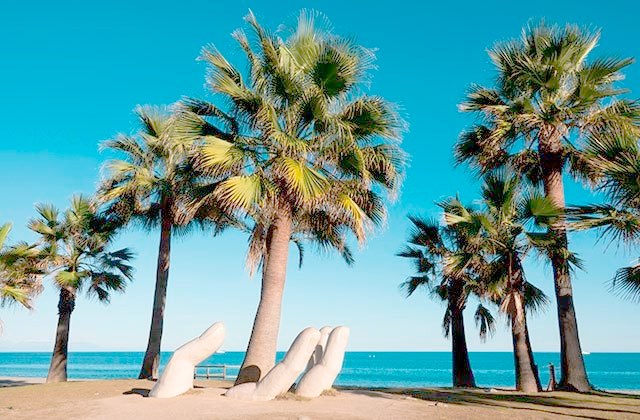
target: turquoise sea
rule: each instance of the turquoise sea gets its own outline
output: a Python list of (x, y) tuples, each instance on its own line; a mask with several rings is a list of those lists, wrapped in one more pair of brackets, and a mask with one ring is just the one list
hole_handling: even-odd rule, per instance
[[(412, 387), (451, 386), (451, 355), (447, 352), (348, 352), (345, 356), (344, 367), (336, 383), (342, 385), (382, 387)], [(599, 389), (610, 390), (640, 390), (640, 353), (592, 353), (584, 356), (591, 382)], [(137, 378), (143, 352), (71, 352), (69, 359), (69, 377), (80, 379)], [(514, 387), (513, 357), (511, 352), (477, 352), (469, 354), (478, 386)], [(0, 353), (0, 376), (43, 377), (47, 375), (50, 353), (8, 353)], [(213, 356), (202, 364), (222, 364), (234, 366), (228, 370), (228, 375), (235, 375), (243, 358), (244, 352), (227, 352)], [(553, 363), (559, 371), (559, 353), (536, 353), (535, 357), (538, 364), (543, 386), (548, 382), (548, 364)], [(162, 365), (167, 362), (171, 353), (162, 353)]]

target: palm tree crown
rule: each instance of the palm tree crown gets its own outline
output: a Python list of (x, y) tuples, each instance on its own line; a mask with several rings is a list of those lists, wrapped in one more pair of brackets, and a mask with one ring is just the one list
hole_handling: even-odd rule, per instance
[(12, 245), (7, 245), (6, 241), (11, 229), (11, 224), (7, 223), (0, 226), (0, 305), (10, 305), (16, 303), (28, 308), (32, 308), (32, 297), (41, 290), (40, 278), (42, 273), (38, 266), (38, 261), (39, 251), (34, 245), (30, 245), (23, 243)]
[(128, 264), (134, 254), (126, 247), (112, 252), (108, 250), (115, 236), (112, 222), (98, 215), (95, 204), (81, 196), (74, 196), (70, 208), (62, 214), (53, 205), (38, 205), (36, 209), (39, 216), (29, 222), (29, 228), (40, 236), (40, 257), (44, 264), (45, 275), (52, 278), (56, 286), (74, 294), (85, 289), (87, 294), (96, 297), (101, 301), (109, 302), (111, 292), (122, 292), (128, 281), (132, 280), (132, 267)]
[(190, 192), (197, 182), (195, 175), (187, 163), (187, 145), (176, 140), (172, 133), (172, 116), (159, 108), (139, 107), (136, 111), (141, 128), (136, 137), (122, 134), (101, 144), (102, 149), (117, 153), (119, 158), (108, 161), (105, 166), (106, 176), (99, 188), (98, 197), (100, 201), (107, 204), (107, 213), (118, 218), (121, 224), (135, 222), (147, 229), (159, 228), (163, 219), (167, 220), (173, 228), (182, 231), (190, 226), (181, 211), (182, 201)]
[[(431, 295), (439, 300), (448, 301), (451, 288), (460, 286), (463, 291), (454, 305), (462, 309), (466, 306), (467, 299), (470, 294), (480, 295), (482, 291), (482, 286), (477, 277), (478, 263), (481, 262), (474, 253), (477, 249), (469, 240), (470, 232), (463, 232), (461, 224), (454, 228), (453, 223), (448, 226), (443, 226), (437, 221), (413, 216), (409, 216), (413, 226), (408, 239), (408, 245), (396, 255), (413, 260), (415, 267), (415, 275), (409, 277), (401, 286), (408, 296), (413, 295), (415, 291), (424, 287)], [(494, 330), (493, 317), (483, 305), (479, 304), (474, 315), (478, 325), (481, 338), (483, 339)], [(450, 336), (450, 326), (451, 308), (447, 307), (442, 323), (442, 327), (445, 338)], [(460, 203), (453, 199), (441, 204), (446, 208), (451, 210)]]
[(593, 33), (571, 25), (562, 28), (543, 24), (523, 31), (521, 40), (498, 44), (489, 53), (497, 71), (496, 87), (473, 86), (466, 99), (460, 106), (461, 111), (478, 113), (483, 121), (463, 133), (456, 147), (455, 154), (458, 162), (467, 162), (482, 172), (506, 165), (538, 184), (542, 179), (541, 159), (546, 159), (548, 154), (559, 153), (562, 158), (561, 165), (568, 163), (572, 174), (583, 179), (592, 180), (598, 175), (589, 166), (583, 148), (604, 132), (637, 132), (640, 119), (640, 107), (635, 101), (616, 97), (625, 91), (615, 86), (623, 77), (620, 71), (633, 62), (632, 59), (601, 58), (588, 61), (589, 55), (596, 46), (600, 36), (599, 32)]
[[(604, 193), (607, 199), (605, 203), (572, 207), (569, 212), (570, 227), (577, 230), (588, 229), (598, 229), (601, 236), (609, 240), (621, 243), (628, 246), (636, 246), (640, 241), (640, 161), (640, 149), (636, 138), (628, 137), (617, 133), (613, 135), (600, 136), (596, 141), (592, 142), (588, 151), (593, 167), (603, 176), (597, 188)], [(636, 264), (618, 269), (610, 283), (612, 290), (624, 297), (636, 301), (640, 301), (640, 264)]]
[[(400, 287), (410, 296), (421, 287), (426, 287), (434, 295), (440, 299), (447, 300), (450, 288), (457, 284), (463, 286), (464, 292), (454, 304), (460, 308), (464, 308), (468, 296), (476, 282), (472, 259), (477, 262), (469, 240), (470, 235), (462, 229), (460, 225), (442, 226), (437, 220), (408, 216), (413, 225), (407, 241), (409, 243), (396, 255), (413, 260), (415, 274), (407, 279)], [(446, 314), (443, 324), (443, 332), (448, 336), (448, 322), (449, 314)], [(450, 209), (451, 201), (442, 205)]]
[[(501, 306), (503, 310), (507, 309), (511, 294), (517, 293), (527, 297), (527, 307), (533, 310), (538, 308), (548, 300), (543, 292), (527, 281), (522, 263), (532, 248), (546, 256), (554, 251), (553, 241), (547, 228), (562, 213), (551, 201), (534, 190), (530, 191), (523, 190), (522, 183), (517, 176), (501, 171), (495, 171), (485, 176), (481, 192), (482, 199), (480, 208), (465, 208), (459, 201), (452, 206), (453, 211), (445, 214), (445, 220), (448, 225), (459, 226), (472, 226), (471, 230), (477, 233), (476, 241), (486, 262), (476, 265), (480, 294)], [(568, 259), (579, 266), (580, 262), (573, 253)]]
[(203, 138), (196, 155), (196, 167), (219, 182), (197, 205), (208, 199), (215, 199), (229, 211), (250, 215), (255, 221), (255, 238), (264, 238), (270, 225), (278, 214), (288, 214), (295, 223), (294, 230), (344, 251), (344, 234), (346, 230), (354, 232), (359, 241), (364, 241), (368, 223), (380, 223), (384, 218), (384, 207), (379, 192), (386, 190), (393, 193), (398, 189), (404, 157), (397, 144), (402, 124), (392, 106), (381, 98), (357, 94), (374, 57), (371, 51), (321, 30), (313, 15), (302, 13), (295, 30), (285, 39), (277, 37), (262, 28), (251, 13), (247, 18), (258, 42), (253, 46), (241, 30), (233, 34), (249, 60), (249, 74), (246, 78), (213, 47), (206, 48), (201, 57), (210, 64), (208, 84), (213, 93), (228, 100), (230, 108), (226, 113), (212, 104), (192, 99), (183, 101), (183, 113), (176, 130), (185, 135)]

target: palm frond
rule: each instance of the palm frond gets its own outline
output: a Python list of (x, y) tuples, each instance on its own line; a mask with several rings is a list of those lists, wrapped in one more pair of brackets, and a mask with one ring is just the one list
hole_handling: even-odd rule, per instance
[(0, 225), (0, 249), (4, 248), (4, 245), (9, 233), (10, 232), (12, 228), (12, 224), (10, 223), (6, 223), (2, 225)]
[(281, 176), (283, 181), (287, 184), (291, 192), (300, 197), (300, 202), (309, 201), (315, 198), (319, 197), (327, 191), (329, 187), (329, 183), (325, 177), (313, 168), (309, 166), (304, 162), (289, 158), (280, 158), (274, 164), (274, 168), (277, 174), (276, 176)]
[(601, 236), (613, 241), (620, 241), (627, 244), (636, 244), (640, 238), (640, 215), (635, 210), (629, 209), (621, 209), (609, 204), (599, 204), (595, 205), (576, 206), (569, 209), (569, 227), (576, 230), (595, 229), (599, 229)]
[(564, 214), (564, 210), (560, 208), (550, 199), (534, 191), (524, 197), (524, 198), (519, 204), (519, 217), (522, 222), (532, 221), (538, 226), (548, 226)]
[(451, 312), (449, 308), (447, 308), (443, 317), (442, 326), (442, 330), (444, 337), (448, 339), (450, 337), (451, 333), (451, 323), (452, 321)]
[(265, 189), (262, 179), (258, 174), (246, 176), (237, 176), (231, 177), (220, 183), (215, 190), (215, 196), (223, 207), (231, 211), (239, 209), (247, 212), (252, 210), (255, 206), (259, 206), (264, 197)]
[(404, 282), (400, 284), (400, 289), (405, 292), (407, 297), (413, 295), (414, 292), (420, 288), (428, 288), (432, 286), (432, 282), (428, 275), (423, 275), (421, 276), (415, 276), (411, 277)]
[(532, 284), (528, 282), (524, 282), (524, 288), (523, 293), (525, 308), (528, 312), (533, 313), (541, 312), (549, 303), (549, 299), (543, 291)]
[(634, 266), (624, 267), (617, 270), (614, 277), (609, 283), (612, 291), (622, 297), (636, 302), (640, 301), (640, 265), (632, 265)]
[(480, 339), (484, 342), (488, 335), (492, 337), (495, 332), (495, 320), (489, 309), (481, 304), (479, 304), (474, 314), (474, 318), (477, 328), (478, 326)]

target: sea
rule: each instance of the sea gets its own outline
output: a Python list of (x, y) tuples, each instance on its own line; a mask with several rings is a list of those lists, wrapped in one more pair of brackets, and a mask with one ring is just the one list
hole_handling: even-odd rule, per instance
[[(451, 354), (447, 352), (346, 352), (342, 370), (335, 385), (367, 387), (451, 387)], [(68, 363), (68, 377), (78, 379), (109, 379), (137, 377), (143, 356), (143, 352), (70, 352)], [(592, 353), (584, 355), (590, 381), (598, 390), (640, 390), (640, 353)], [(512, 352), (470, 352), (470, 358), (477, 385), (483, 387), (514, 387), (515, 383)], [(46, 377), (50, 359), (50, 353), (26, 352), (0, 352), (0, 376), (27, 377)], [(211, 356), (202, 365), (228, 365), (227, 374), (232, 377), (236, 375), (244, 356), (244, 352), (227, 352)], [(557, 380), (560, 373), (558, 353), (534, 353), (544, 388), (549, 380), (549, 363), (555, 364)], [(171, 353), (167, 352), (161, 355), (161, 369), (170, 358)], [(278, 353), (279, 360), (285, 353)]]

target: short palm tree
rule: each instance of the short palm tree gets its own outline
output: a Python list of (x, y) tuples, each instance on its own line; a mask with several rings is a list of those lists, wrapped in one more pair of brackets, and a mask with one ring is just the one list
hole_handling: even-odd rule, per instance
[[(415, 274), (407, 279), (401, 286), (409, 296), (419, 289), (426, 289), (430, 294), (447, 303), (445, 314), (442, 325), (444, 335), (452, 338), (452, 379), (454, 387), (476, 387), (475, 381), (469, 360), (464, 323), (464, 311), (470, 294), (478, 290), (475, 270), (479, 255), (470, 240), (476, 232), (466, 231), (468, 226), (456, 225), (442, 225), (435, 220), (410, 216), (409, 218), (413, 225), (406, 246), (396, 255), (411, 259), (415, 265)], [(494, 319), (484, 306), (480, 305), (476, 311), (475, 318), (480, 327), (481, 338), (494, 329)], [(445, 208), (453, 211), (456, 199), (440, 204)]]
[[(543, 292), (527, 281), (523, 266), (523, 260), (531, 249), (537, 249), (546, 255), (550, 239), (547, 232), (539, 231), (560, 214), (557, 209), (548, 199), (535, 193), (525, 194), (518, 177), (501, 172), (486, 174), (482, 190), (482, 205), (480, 209), (474, 210), (466, 209), (461, 206), (454, 211), (445, 215), (446, 223), (455, 226), (476, 225), (483, 253), (487, 262), (478, 268), (478, 275), (482, 296), (497, 304), (510, 321), (513, 342), (516, 380), (516, 390), (528, 392), (537, 392), (542, 390), (531, 346), (527, 324), (527, 313), (536, 310), (546, 303), (547, 299)], [(528, 231), (526, 225), (535, 223), (537, 231)]]
[(382, 193), (397, 191), (404, 158), (398, 144), (402, 124), (392, 106), (382, 98), (359, 94), (374, 57), (371, 51), (320, 29), (312, 15), (302, 13), (295, 27), (284, 40), (262, 28), (251, 13), (246, 19), (257, 40), (252, 44), (241, 30), (234, 33), (250, 64), (247, 79), (214, 47), (205, 48), (202, 57), (209, 65), (208, 85), (213, 93), (231, 106), (227, 112), (203, 101), (188, 100), (183, 103), (183, 113), (175, 129), (188, 138), (198, 137), (201, 141), (194, 159), (196, 167), (214, 180), (208, 192), (193, 205), (217, 201), (227, 212), (250, 217), (258, 251), (249, 254), (262, 256), (262, 291), (247, 352), (236, 383), (256, 381), (274, 366), (290, 240), (298, 230), (344, 252), (344, 234), (351, 232), (363, 243), (367, 229), (383, 221), (385, 212)]
[(38, 259), (39, 251), (35, 246), (21, 243), (10, 246), (6, 243), (7, 238), (11, 230), (11, 224), (7, 223), (0, 226), (0, 305), (4, 305), (19, 304), (26, 308), (31, 309), (33, 296), (41, 290), (40, 277), (42, 273), (38, 266)]
[[(604, 135), (592, 141), (588, 151), (591, 155), (594, 169), (604, 176), (598, 188), (605, 193), (607, 200), (602, 204), (595, 204), (573, 207), (570, 212), (570, 227), (574, 229), (598, 229), (602, 237), (631, 246), (637, 246), (640, 241), (640, 150), (636, 139), (618, 135)], [(640, 264), (636, 264), (618, 269), (610, 283), (612, 290), (622, 296), (640, 302)]]
[(195, 215), (191, 218), (185, 218), (182, 210), (184, 199), (197, 185), (196, 175), (187, 164), (189, 143), (178, 142), (172, 134), (170, 114), (160, 109), (140, 107), (136, 110), (141, 128), (136, 136), (120, 135), (102, 145), (103, 149), (116, 153), (121, 158), (108, 161), (105, 166), (106, 176), (99, 189), (98, 199), (107, 206), (105, 212), (123, 225), (132, 223), (141, 225), (146, 230), (159, 229), (160, 235), (156, 275), (156, 281), (150, 329), (147, 347), (139, 376), (141, 378), (158, 378), (158, 373), (170, 263), (170, 252), (172, 235), (186, 232), (197, 223), (204, 223), (212, 219), (214, 212), (210, 211), (208, 218), (200, 219)]
[[(563, 176), (568, 168), (569, 174), (577, 178), (593, 181), (593, 171), (587, 170), (589, 163), (582, 146), (599, 133), (608, 131), (637, 132), (640, 107), (635, 102), (615, 97), (623, 91), (614, 84), (622, 78), (620, 71), (631, 63), (631, 59), (606, 58), (589, 60), (589, 56), (599, 40), (599, 33), (594, 33), (569, 25), (565, 27), (550, 27), (543, 24), (523, 30), (522, 39), (498, 44), (489, 53), (497, 71), (496, 87), (473, 86), (466, 99), (460, 106), (461, 110), (478, 114), (483, 121), (463, 133), (456, 147), (455, 154), (459, 162), (468, 162), (482, 173), (498, 167), (509, 166), (533, 182), (543, 184), (546, 196), (561, 208), (565, 207)], [(591, 390), (584, 365), (577, 326), (569, 266), (567, 260), (568, 244), (564, 217), (559, 219), (550, 228), (557, 243), (555, 253), (551, 255), (556, 293), (561, 347), (561, 388), (585, 392)]]
[(70, 208), (62, 214), (52, 205), (36, 205), (38, 217), (30, 221), (29, 228), (39, 235), (39, 255), (45, 276), (50, 277), (59, 291), (58, 313), (59, 317), (55, 341), (47, 382), (67, 381), (67, 365), (68, 345), (71, 315), (74, 310), (78, 293), (85, 290), (89, 296), (94, 296), (103, 302), (108, 303), (112, 292), (123, 292), (127, 282), (132, 279), (132, 268), (129, 264), (133, 257), (132, 252), (126, 248), (113, 251), (108, 251), (115, 234), (112, 222), (97, 215), (95, 204), (80, 195), (72, 199)]

